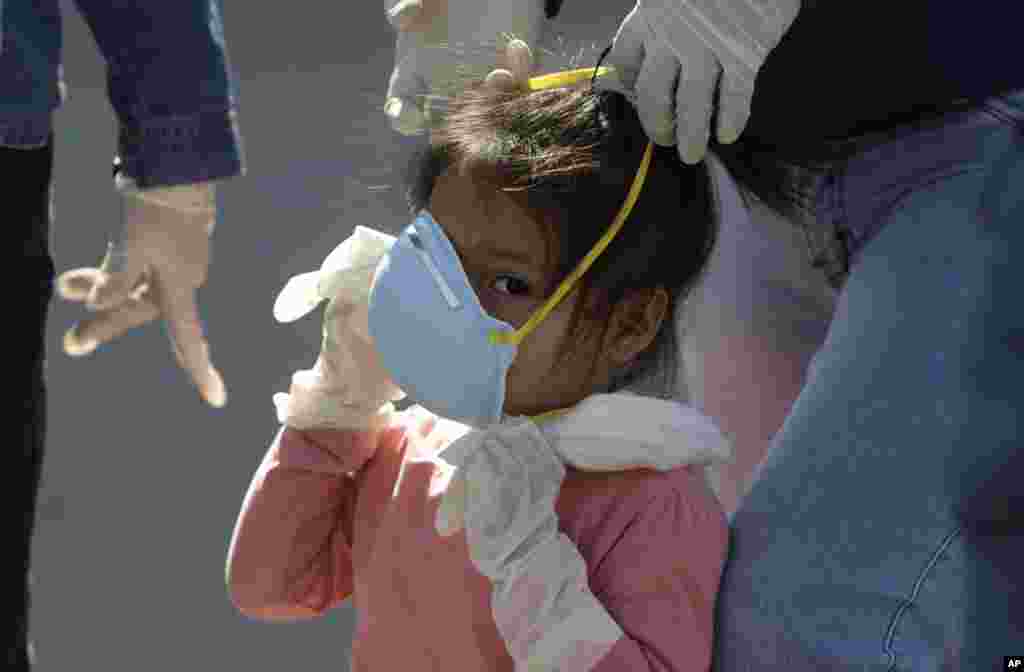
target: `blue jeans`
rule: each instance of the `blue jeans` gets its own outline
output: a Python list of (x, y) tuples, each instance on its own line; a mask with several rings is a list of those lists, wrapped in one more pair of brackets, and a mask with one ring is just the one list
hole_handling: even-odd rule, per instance
[(1006, 655), (1024, 655), (1024, 338), (1024, 92), (1016, 92), (869, 140), (851, 159), (830, 163), (804, 192), (817, 224), (844, 232), (851, 266), (826, 341), (808, 368), (806, 385), (774, 440), (749, 494), (731, 519), (731, 547), (716, 610), (715, 671), (782, 670), (786, 672), (996, 670)]

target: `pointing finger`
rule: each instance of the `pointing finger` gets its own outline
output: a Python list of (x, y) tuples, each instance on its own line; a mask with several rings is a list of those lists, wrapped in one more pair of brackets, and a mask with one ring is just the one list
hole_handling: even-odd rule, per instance
[(213, 366), (209, 356), (209, 347), (203, 333), (201, 321), (195, 299), (195, 290), (168, 291), (154, 279), (156, 294), (156, 301), (161, 308), (171, 345), (180, 366), (189, 374), (204, 400), (212, 406), (221, 407), (226, 404), (226, 388), (219, 373)]

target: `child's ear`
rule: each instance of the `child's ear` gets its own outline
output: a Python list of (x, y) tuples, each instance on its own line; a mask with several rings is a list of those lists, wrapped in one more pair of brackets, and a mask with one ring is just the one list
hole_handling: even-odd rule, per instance
[(614, 364), (619, 366), (627, 364), (633, 360), (655, 340), (668, 311), (669, 297), (666, 290), (661, 286), (654, 288), (628, 291), (621, 301), (615, 306), (607, 336), (606, 347)]

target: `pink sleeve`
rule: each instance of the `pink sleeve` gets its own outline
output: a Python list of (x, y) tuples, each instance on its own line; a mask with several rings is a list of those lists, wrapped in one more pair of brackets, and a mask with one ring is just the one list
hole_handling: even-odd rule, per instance
[(227, 582), (232, 603), (246, 616), (264, 620), (293, 620), (320, 615), (349, 596), (353, 587), (351, 552), (351, 522), (356, 494), (356, 481), (347, 473), (359, 469), (373, 451), (368, 434), (353, 432), (333, 432), (331, 450), (307, 433), (284, 427), (277, 435), (251, 482), (233, 533), (227, 560)]
[(590, 582), (594, 593), (625, 633), (591, 672), (705, 672), (710, 668), (715, 599), (728, 541), (728, 530), (724, 515), (701, 478), (694, 477), (654, 496), (601, 561)]

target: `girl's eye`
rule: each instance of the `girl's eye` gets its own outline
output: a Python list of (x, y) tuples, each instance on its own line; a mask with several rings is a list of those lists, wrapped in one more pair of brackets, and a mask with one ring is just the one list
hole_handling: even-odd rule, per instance
[(529, 284), (525, 281), (515, 276), (507, 275), (499, 275), (494, 281), (493, 286), (496, 290), (502, 293), (521, 296), (529, 294)]

